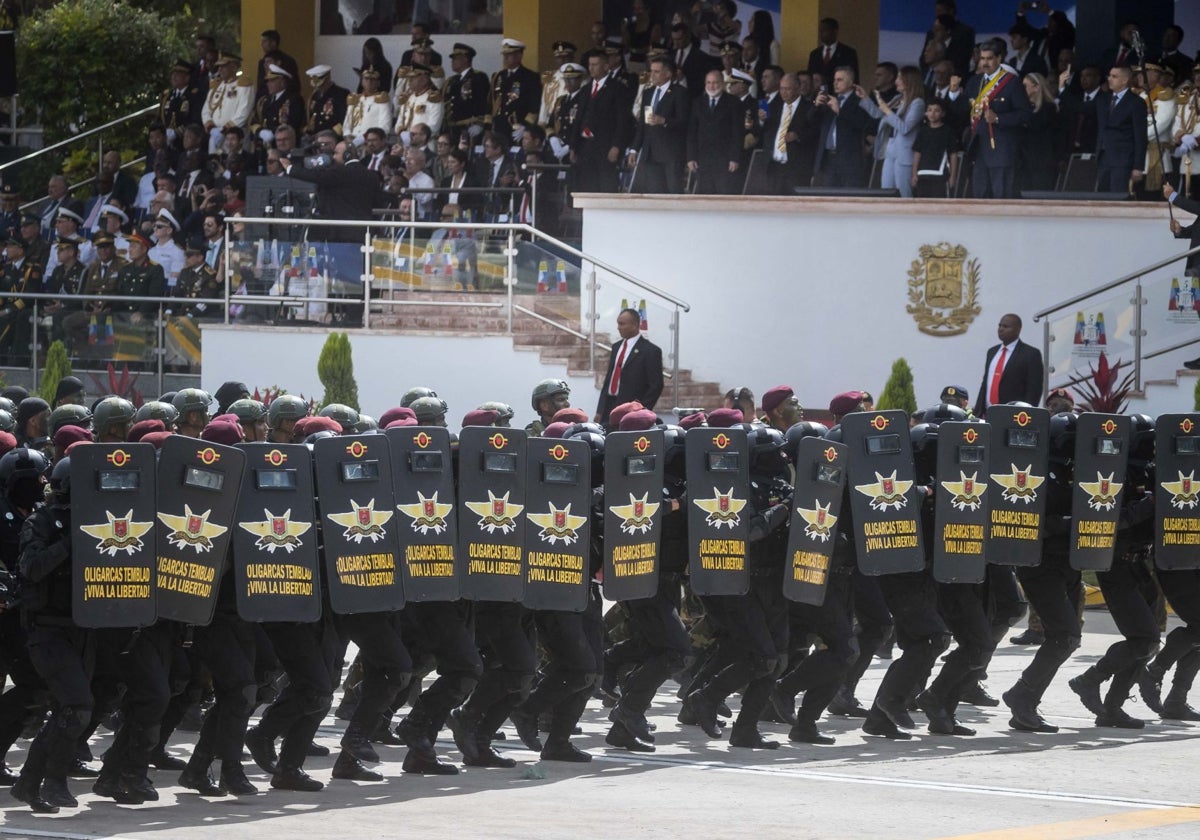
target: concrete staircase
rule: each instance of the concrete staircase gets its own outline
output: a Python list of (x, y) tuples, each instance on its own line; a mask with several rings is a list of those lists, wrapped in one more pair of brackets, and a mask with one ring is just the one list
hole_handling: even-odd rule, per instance
[[(504, 295), (493, 293), (396, 291), (386, 297), (416, 305), (391, 306), (377, 302), (373, 304), (370, 323), (373, 330), (389, 330), (407, 334), (421, 333), (467, 335), (503, 335), (508, 331)], [(586, 341), (526, 314), (514, 312), (512, 346), (517, 352), (536, 352), (543, 364), (560, 369), (573, 376), (589, 376), (589, 353)], [(587, 332), (579, 316), (579, 298), (565, 295), (515, 295), (516, 304), (580, 333)], [(681, 369), (679, 373), (679, 406), (711, 408), (720, 406), (724, 391), (718, 383), (695, 380), (690, 370)], [(602, 387), (612, 341), (609, 334), (597, 334), (594, 381), (597, 390)], [(657, 409), (663, 415), (675, 407), (673, 384), (668, 378)], [(667, 353), (668, 336), (665, 330), (653, 336)]]

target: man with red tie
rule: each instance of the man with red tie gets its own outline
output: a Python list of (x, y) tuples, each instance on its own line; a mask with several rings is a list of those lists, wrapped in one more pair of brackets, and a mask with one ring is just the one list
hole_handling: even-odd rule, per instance
[(621, 340), (612, 346), (609, 366), (597, 408), (597, 423), (606, 424), (613, 407), (633, 401), (639, 401), (644, 408), (653, 409), (663, 389), (662, 362), (662, 350), (640, 334), (640, 316), (637, 310), (627, 308), (620, 312), (617, 321), (617, 327)]
[(1036, 407), (1040, 404), (1043, 390), (1043, 359), (1039, 350), (1019, 340), (1022, 324), (1021, 318), (1017, 314), (1008, 313), (1001, 318), (997, 330), (999, 344), (988, 349), (984, 375), (974, 409), (975, 416), (983, 417), (988, 406), (1016, 401), (1025, 402)]

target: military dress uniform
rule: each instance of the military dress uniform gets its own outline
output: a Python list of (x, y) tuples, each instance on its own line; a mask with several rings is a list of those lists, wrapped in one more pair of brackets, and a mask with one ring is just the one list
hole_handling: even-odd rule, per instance
[(398, 134), (405, 130), (410, 131), (415, 124), (422, 123), (429, 127), (432, 135), (436, 135), (440, 130), (443, 119), (443, 102), (441, 92), (433, 87), (419, 94), (415, 94), (410, 91), (400, 97), (393, 132)]
[[(164, 294), (166, 283), (162, 267), (147, 257), (143, 257), (140, 261), (130, 262), (117, 274), (115, 294), (121, 296), (159, 297)], [(158, 304), (154, 302), (115, 301), (112, 306), (113, 310), (118, 312), (137, 313), (147, 316), (155, 315)]]
[(549, 127), (556, 113), (558, 101), (565, 93), (565, 83), (561, 68), (553, 71), (544, 71), (541, 78), (542, 86), (539, 111), (537, 119), (538, 124), (544, 127)]
[[(1175, 149), (1173, 156), (1179, 158), (1179, 166), (1181, 177), (1180, 191), (1190, 197), (1195, 195), (1195, 191), (1191, 189), (1193, 178), (1200, 184), (1200, 145), (1196, 144), (1197, 135), (1200, 131), (1200, 86), (1182, 86), (1177, 97), (1177, 105), (1171, 139)], [(1183, 138), (1191, 138), (1187, 142)]]
[(42, 268), (25, 257), (19, 265), (9, 264), (0, 277), (0, 356), (5, 357), (8, 365), (25, 366), (29, 363), (31, 329), (29, 300), (6, 296), (13, 293), (28, 292), (39, 292), (42, 288)]
[(574, 134), (574, 127), (583, 105), (584, 92), (580, 90), (573, 94), (565, 93), (560, 95), (554, 107), (553, 116), (547, 130), (548, 139), (554, 137), (558, 138), (563, 145), (563, 152), (561, 156), (557, 153), (558, 145), (551, 142), (551, 148), (555, 153), (555, 158), (560, 162), (567, 162), (569, 156), (571, 139)]
[(183, 88), (165, 88), (160, 95), (159, 120), (167, 131), (169, 138), (174, 142), (182, 133), (185, 127), (200, 120), (205, 101), (204, 93), (201, 88), (189, 82)]
[(302, 133), (305, 123), (305, 106), (300, 97), (281, 90), (277, 95), (268, 94), (260, 98), (255, 105), (247, 127), (251, 133), (258, 134), (263, 131), (275, 132), (279, 127), (286, 124), (292, 126), (298, 135)]
[[(182, 299), (209, 299), (222, 297), (221, 284), (216, 272), (212, 267), (203, 263), (198, 267), (186, 267), (181, 270), (178, 281), (173, 291), (173, 296)], [(197, 318), (202, 317), (213, 318), (222, 316), (223, 307), (198, 303), (196, 304), (172, 304), (171, 310), (174, 315)]]
[(473, 68), (469, 68), (462, 73), (450, 77), (446, 85), (445, 96), (445, 125), (457, 133), (467, 130), (472, 125), (483, 125), (491, 113), (491, 90), (486, 74)]
[(62, 300), (42, 303), (60, 303), (59, 308), (51, 314), (51, 340), (60, 340), (64, 339), (63, 321), (71, 313), (81, 311), (82, 305), (78, 296), (83, 287), (87, 267), (77, 260), (71, 267), (62, 264), (58, 265), (46, 282), (44, 290), (48, 293), (58, 293), (64, 296)]
[(491, 81), (492, 99), (492, 130), (510, 136), (514, 127), (536, 123), (540, 107), (542, 81), (536, 72), (522, 65), (513, 70), (501, 70), (494, 74)]
[(229, 81), (217, 79), (212, 80), (200, 114), (204, 125), (211, 125), (209, 151), (215, 153), (221, 150), (223, 143), (223, 129), (234, 126), (245, 128), (254, 106), (254, 81), (244, 75)]
[(342, 125), (342, 134), (348, 140), (360, 139), (369, 128), (378, 128), (386, 134), (390, 131), (394, 123), (394, 114), (390, 98), (387, 93), (381, 92), (371, 96), (360, 94), (348, 94), (344, 121)]
[(307, 108), (308, 118), (303, 131), (310, 136), (324, 130), (330, 130), (342, 136), (348, 109), (348, 101), (350, 94), (348, 90), (332, 83), (327, 90), (318, 89), (310, 96)]

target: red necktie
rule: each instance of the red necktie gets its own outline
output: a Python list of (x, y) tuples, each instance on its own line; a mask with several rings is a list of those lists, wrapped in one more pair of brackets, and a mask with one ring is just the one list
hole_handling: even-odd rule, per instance
[(989, 395), (988, 399), (990, 405), (995, 405), (1000, 403), (1000, 398), (999, 391), (1002, 374), (1005, 366), (1007, 355), (1007, 348), (1002, 346), (993, 374), (989, 390)]
[(1126, 58), (1128, 54), (1128, 48), (1122, 47), (1119, 52), (1116, 59), (1115, 66), (1121, 67), (1124, 66)]
[(832, 49), (830, 46), (826, 46), (824, 54), (824, 63), (828, 64), (831, 60), (832, 56)]
[(618, 393), (620, 380), (626, 353), (627, 342), (623, 341), (613, 372), (609, 388), (609, 394), (615, 397)]
[(594, 80), (592, 89), (591, 93), (591, 97), (594, 98), (598, 95), (599, 87), (599, 80)]

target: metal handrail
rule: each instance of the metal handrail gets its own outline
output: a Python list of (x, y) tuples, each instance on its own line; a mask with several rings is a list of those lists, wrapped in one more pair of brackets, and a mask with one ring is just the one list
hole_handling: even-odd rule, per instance
[(1185, 252), (1161, 260), (1083, 293), (1079, 294), (1036, 313), (1033, 317), (1034, 322), (1038, 322), (1046, 316), (1108, 291), (1178, 261), (1200, 253), (1200, 245)]
[(17, 160), (0, 165), (0, 171), (25, 162), (100, 132), (155, 111), (159, 108), (159, 104), (155, 103), (100, 126), (86, 131), (36, 151)]
[[(99, 176), (92, 176), (82, 181), (68, 185), (67, 193), (69, 194), (82, 187), (87, 186), (97, 181)], [(45, 195), (19, 206), (19, 211), (24, 211), (45, 201), (49, 196)], [(143, 162), (149, 163), (148, 156), (142, 156), (134, 159), (121, 165), (120, 169), (124, 170)]]

